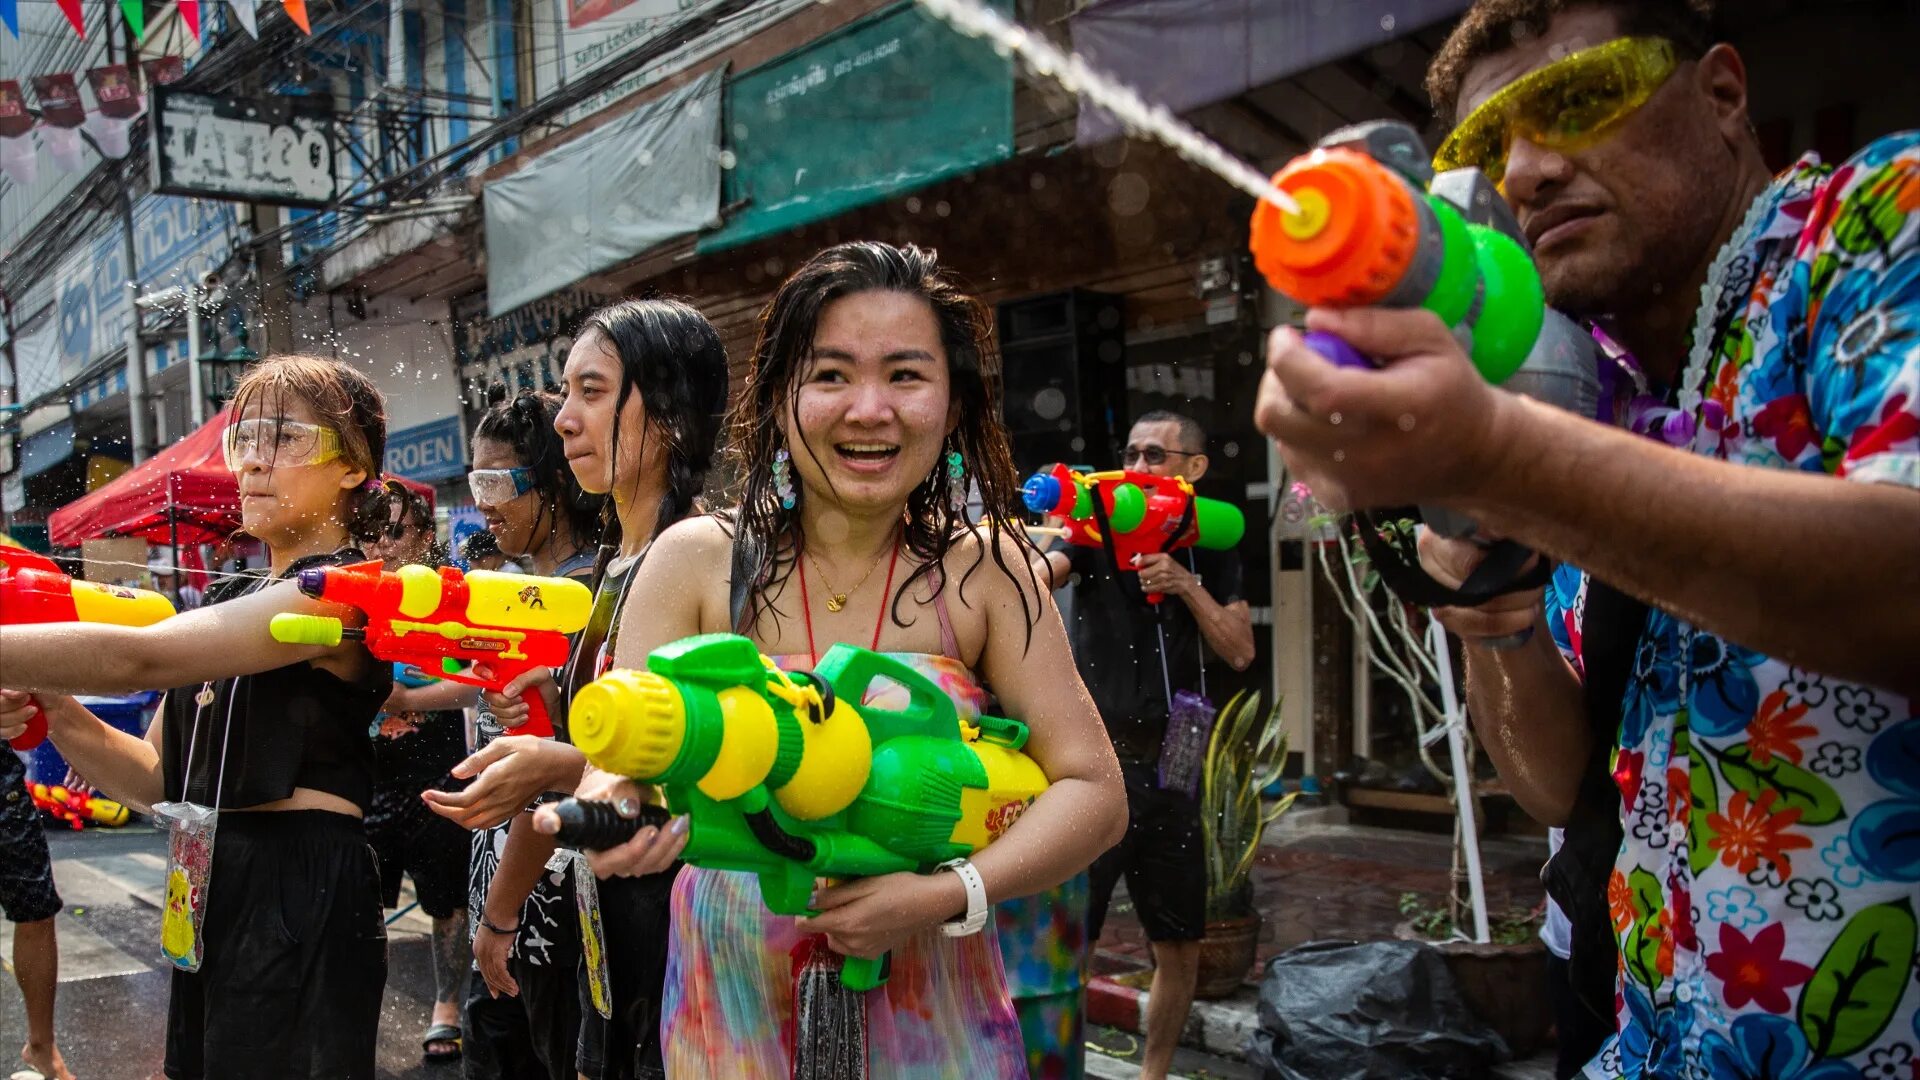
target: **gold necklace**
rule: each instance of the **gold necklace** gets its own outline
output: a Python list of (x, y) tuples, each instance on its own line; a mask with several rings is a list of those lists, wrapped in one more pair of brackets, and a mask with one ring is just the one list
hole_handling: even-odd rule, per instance
[(885, 552), (878, 553), (864, 576), (851, 588), (845, 591), (836, 591), (828, 581), (817, 559), (810, 551), (805, 554), (814, 567), (816, 575), (820, 577), (822, 583), (826, 588), (826, 608), (831, 613), (837, 613), (844, 609), (850, 595), (861, 587), (872, 576)]

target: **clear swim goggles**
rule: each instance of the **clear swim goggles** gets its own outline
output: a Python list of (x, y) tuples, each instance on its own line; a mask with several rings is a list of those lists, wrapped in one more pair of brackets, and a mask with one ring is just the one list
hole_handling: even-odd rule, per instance
[(226, 467), (231, 471), (239, 472), (250, 455), (273, 468), (323, 464), (341, 456), (341, 445), (338, 433), (329, 427), (283, 418), (255, 418), (235, 421), (228, 426), (223, 435), (222, 449)]

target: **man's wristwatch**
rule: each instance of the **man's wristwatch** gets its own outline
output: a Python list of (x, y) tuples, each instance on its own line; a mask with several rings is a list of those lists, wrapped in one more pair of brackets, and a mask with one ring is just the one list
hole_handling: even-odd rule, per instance
[(967, 896), (967, 909), (964, 917), (943, 923), (940, 928), (943, 934), (950, 937), (962, 937), (977, 933), (984, 927), (988, 914), (987, 894), (983, 880), (971, 862), (966, 859), (954, 859), (939, 865), (939, 869), (953, 871), (962, 881)]

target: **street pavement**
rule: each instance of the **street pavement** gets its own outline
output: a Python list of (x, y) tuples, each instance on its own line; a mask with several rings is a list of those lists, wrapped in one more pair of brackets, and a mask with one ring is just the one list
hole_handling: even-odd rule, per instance
[[(57, 883), (66, 905), (57, 919), (61, 967), (56, 1022), (62, 1052), (79, 1080), (144, 1080), (161, 1077), (169, 976), (158, 949), (166, 851), (163, 834), (141, 822), (120, 830), (49, 830)], [(427, 918), (413, 911), (389, 927), (390, 964), (378, 1059), (381, 1080), (451, 1080), (461, 1075), (457, 1065), (428, 1066), (420, 1060), (419, 1038), (428, 1021), (433, 993)], [(9, 975), (0, 981), (0, 1079), (11, 1075), (25, 1037), (24, 1009), (10, 971), (12, 926), (0, 919), (0, 962), (9, 966)], [(1089, 1032), (1089, 1076), (1101, 1080), (1132, 1080), (1139, 1075), (1137, 1035), (1099, 1027)], [(1183, 1048), (1175, 1064), (1176, 1075), (1194, 1080), (1253, 1080), (1257, 1072), (1239, 1061)]]

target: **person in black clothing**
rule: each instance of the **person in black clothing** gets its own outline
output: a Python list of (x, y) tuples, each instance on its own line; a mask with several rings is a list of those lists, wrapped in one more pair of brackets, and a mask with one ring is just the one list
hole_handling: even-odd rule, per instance
[[(381, 396), (367, 376), (346, 363), (315, 357), (278, 356), (250, 368), (236, 390), (223, 450), (239, 485), (242, 528), (268, 546), (271, 572), (224, 580), (209, 590), (207, 605), (144, 628), (85, 623), (0, 628), (8, 681), (37, 695), (0, 691), (0, 738), (18, 735), (37, 706), (46, 708), (50, 734), (65, 757), (102, 792), (144, 811), (161, 802), (190, 802), (219, 810), (199, 933), (172, 924), (163, 940), (175, 954), (194, 941), (202, 952), (198, 971), (173, 971), (164, 1071), (171, 1078), (372, 1080), (387, 943), (376, 868), (361, 822), (372, 800), (373, 762), (367, 728), (389, 694), (393, 674), (352, 639), (335, 646), (280, 644), (268, 627), (283, 611), (337, 618), (349, 627), (365, 624), (356, 610), (307, 598), (289, 579), (303, 569), (363, 561), (355, 542), (374, 538), (388, 521), (391, 491), (373, 478), (384, 449), (385, 413)], [(145, 740), (117, 731), (65, 694), (128, 692), (173, 684)]]
[[(384, 905), (390, 910), (398, 907), (403, 877), (412, 876), (419, 908), (432, 922), (432, 961), (437, 995), (420, 1045), (427, 1062), (453, 1061), (463, 1054), (461, 1008), (470, 967), (467, 899), (470, 841), (465, 831), (430, 812), (419, 798), (422, 791), (445, 786), (451, 769), (468, 755), (463, 708), (474, 703), (478, 692), (459, 683), (434, 680), (422, 672), (396, 670), (396, 685), (386, 707), (371, 727), (375, 765), (374, 800), (366, 819), (369, 841), (379, 859)], [(410, 564), (439, 566), (447, 564), (447, 548), (436, 540), (432, 512), (422, 495), (407, 489), (399, 494), (387, 527), (370, 551), (391, 571)]]
[[(1204, 693), (1203, 653), (1207, 647), (1236, 670), (1244, 670), (1255, 658), (1250, 608), (1241, 595), (1242, 566), (1236, 552), (1193, 549), (1143, 557), (1132, 573), (1113, 567), (1105, 550), (1078, 547), (1046, 554), (1053, 586), (1072, 588), (1069, 633), (1077, 665), (1113, 741), (1126, 781), (1131, 822), (1126, 837), (1091, 866), (1088, 942), (1098, 940), (1114, 884), (1123, 875), (1152, 946), (1155, 961), (1141, 1074), (1149, 1080), (1163, 1080), (1192, 1002), (1198, 971), (1198, 943), (1204, 932), (1206, 878), (1198, 804), (1191, 790), (1163, 788), (1159, 770), (1176, 696), (1183, 691)], [(1155, 411), (1142, 416), (1130, 431), (1122, 465), (1136, 471), (1197, 481), (1207, 472), (1206, 433), (1195, 420), (1173, 412)], [(1166, 595), (1157, 610), (1144, 599), (1149, 591)]]
[[(511, 829), (505, 824), (474, 830), (468, 907), (477, 916), (470, 946), (475, 963), (467, 1000), (466, 1076), (471, 1080), (519, 1077), (570, 1080), (577, 1074), (582, 1009), (578, 986), (582, 949), (572, 878), (567, 861), (531, 849), (525, 842), (515, 846), (516, 862), (507, 865)], [(537, 575), (574, 578), (591, 587), (605, 498), (585, 492), (573, 475), (554, 424), (562, 402), (557, 394), (524, 392), (507, 401), (503, 392), (475, 426), (469, 486), (488, 529), (468, 541), (491, 541), (496, 558), (511, 553)], [(476, 751), (511, 733), (482, 699), (475, 728)]]
[[(607, 494), (613, 513), (603, 538), (592, 616), (561, 673), (536, 669), (483, 700), (509, 729), (525, 722), (527, 708), (518, 695), (538, 685), (558, 729), (554, 740), (507, 734), (473, 755), (455, 774), (475, 778), (463, 793), (428, 792), (433, 809), (472, 829), (514, 822), (490, 890), (479, 932), (526, 939), (525, 923), (497, 921), (519, 908), (557, 849), (553, 837), (536, 832), (524, 810), (537, 795), (574, 792), (586, 767), (585, 757), (567, 740), (565, 703), (608, 667), (628, 586), (658, 532), (694, 512), (715, 449), (728, 387), (725, 348), (711, 324), (693, 307), (672, 299), (615, 303), (586, 319), (564, 369), (566, 398), (554, 421), (568, 463), (582, 490)], [(590, 1002), (583, 965), (578, 1073), (597, 1080), (649, 1080), (663, 1076), (659, 1027), (666, 959), (669, 894), (680, 864), (676, 863), (656, 875), (597, 883), (606, 943), (611, 1017), (603, 1018)]]

